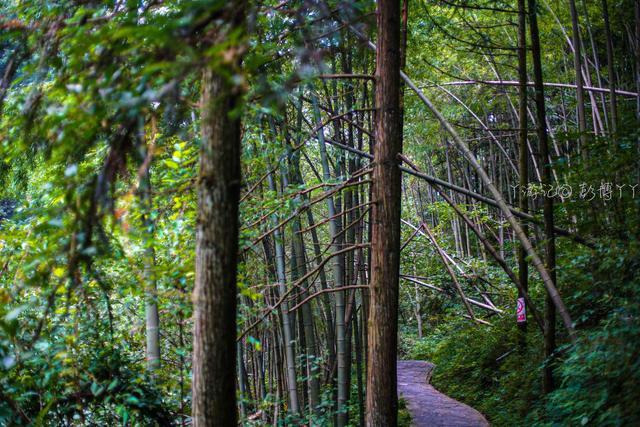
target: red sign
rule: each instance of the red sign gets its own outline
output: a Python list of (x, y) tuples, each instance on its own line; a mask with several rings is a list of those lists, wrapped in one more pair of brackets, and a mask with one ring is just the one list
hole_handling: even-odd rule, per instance
[(517, 323), (522, 323), (526, 322), (526, 316), (525, 299), (521, 297), (517, 299)]

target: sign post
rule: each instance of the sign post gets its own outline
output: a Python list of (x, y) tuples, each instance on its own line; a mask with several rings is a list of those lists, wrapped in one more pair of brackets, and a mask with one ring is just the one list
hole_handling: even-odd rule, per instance
[(521, 297), (517, 299), (517, 323), (525, 323), (527, 319), (526, 318), (525, 298)]

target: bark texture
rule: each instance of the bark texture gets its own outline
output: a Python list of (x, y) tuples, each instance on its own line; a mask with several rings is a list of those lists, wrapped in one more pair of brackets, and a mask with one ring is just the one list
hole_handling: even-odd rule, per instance
[(400, 58), (398, 54), (400, 47), (400, 3), (396, 0), (380, 0), (378, 4), (377, 25), (378, 29), (376, 73), (376, 142), (374, 156), (372, 192), (373, 201), (371, 259), (370, 302), (368, 333), (368, 363), (366, 413), (367, 426), (393, 427), (397, 424), (396, 363), (398, 298), (399, 286), (401, 175), (398, 156), (402, 150), (402, 133), (400, 105)]
[(198, 214), (196, 236), (196, 277), (193, 295), (194, 313), (192, 408), (193, 426), (237, 426), (236, 389), (235, 385), (236, 343), (236, 282), (238, 243), (238, 208), (241, 179), (240, 174), (240, 121), (237, 111), (239, 95), (226, 78), (207, 68), (202, 79), (202, 140), (198, 186)]

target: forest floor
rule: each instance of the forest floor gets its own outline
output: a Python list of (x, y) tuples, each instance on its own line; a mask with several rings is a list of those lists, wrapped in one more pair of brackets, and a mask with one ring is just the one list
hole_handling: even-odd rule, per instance
[(429, 382), (434, 365), (424, 361), (398, 361), (397, 370), (398, 393), (405, 401), (412, 418), (412, 425), (419, 427), (485, 427), (490, 425), (480, 412), (439, 392)]

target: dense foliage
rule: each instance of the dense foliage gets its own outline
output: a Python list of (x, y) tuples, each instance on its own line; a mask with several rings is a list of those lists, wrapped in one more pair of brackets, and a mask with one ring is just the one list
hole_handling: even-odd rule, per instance
[[(0, 425), (188, 425), (191, 412), (192, 293), (194, 281), (198, 162), (202, 136), (199, 103), (203, 69), (225, 74), (232, 59), (242, 56), (242, 71), (225, 77), (245, 95), (235, 114), (242, 116), (242, 180), (238, 277), (237, 362), (238, 409), (244, 425), (364, 425), (370, 264), (370, 153), (375, 151), (374, 106), (375, 55), (361, 38), (376, 39), (373, 1), (248, 1), (247, 36), (226, 28), (224, 0), (121, 1), (5, 1), (0, 7)], [(640, 13), (630, 0), (608, 1), (610, 28), (605, 28), (600, 1), (578, 3), (588, 119), (586, 138), (579, 133), (568, 2), (538, 2), (548, 131), (551, 137), (555, 224), (571, 237), (557, 236), (557, 286), (578, 330), (574, 344), (557, 318), (557, 346), (553, 358), (545, 358), (542, 332), (530, 314), (524, 334), (514, 320), (518, 289), (443, 195), (445, 191), (517, 274), (519, 242), (499, 208), (481, 201), (492, 195), (447, 131), (409, 86), (404, 85), (404, 163), (399, 358), (430, 360), (436, 367), (432, 383), (441, 391), (480, 410), (493, 425), (634, 425), (640, 423), (640, 166), (639, 137)], [(532, 217), (528, 231), (537, 252), (545, 252), (541, 173), (547, 161), (539, 157), (533, 88), (528, 89), (528, 189), (519, 188), (517, 9), (516, 1), (421, 1), (409, 1), (404, 70), (458, 132), (510, 205), (517, 207), (520, 191), (527, 190)], [(529, 267), (529, 294), (540, 314), (544, 313), (546, 292), (535, 268)], [(149, 359), (150, 316), (159, 317), (159, 365)], [(545, 366), (552, 366), (556, 389), (543, 394), (542, 373)], [(424, 174), (468, 190), (467, 194), (434, 185)], [(611, 118), (611, 86), (618, 88), (616, 122)], [(472, 305), (470, 314), (453, 282), (457, 281)], [(408, 425), (410, 417), (403, 402), (398, 423)], [(606, 55), (608, 40), (613, 45), (612, 77)]]

